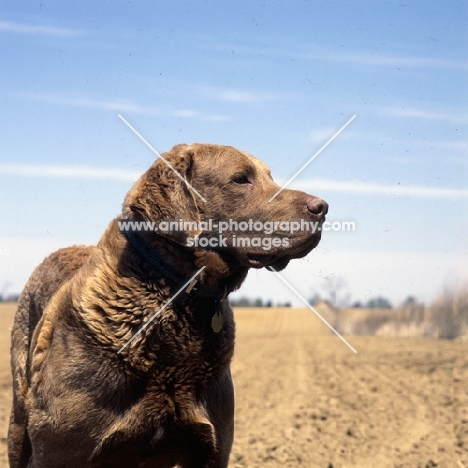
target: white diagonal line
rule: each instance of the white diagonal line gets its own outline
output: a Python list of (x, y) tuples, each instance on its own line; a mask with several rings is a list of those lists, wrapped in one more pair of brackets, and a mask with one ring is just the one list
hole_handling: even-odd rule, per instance
[(356, 349), (350, 345), (350, 343), (329, 323), (318, 313), (314, 307), (309, 304), (307, 300), (290, 285), (274, 268), (270, 266), (271, 267), (267, 267), (270, 271), (274, 272), (298, 297), (305, 303), (308, 308), (312, 310), (318, 318), (343, 341), (354, 353), (357, 353)]
[(356, 115), (355, 115), (349, 119), (347, 123), (340, 128), (317, 152), (289, 179), (267, 202), (270, 202), (280, 193), (311, 163), (330, 143), (356, 118)]
[(198, 270), (177, 292), (155, 313), (134, 335), (118, 350), (117, 354), (120, 354), (128, 345), (132, 343), (137, 336), (145, 329), (146, 329), (153, 320), (188, 286), (207, 266), (204, 266)]
[(138, 136), (157, 156), (162, 159), (165, 163), (184, 183), (204, 202), (206, 202), (206, 199), (188, 182), (185, 179), (167, 160), (163, 158), (161, 154), (137, 131), (121, 114), (118, 114), (118, 117)]

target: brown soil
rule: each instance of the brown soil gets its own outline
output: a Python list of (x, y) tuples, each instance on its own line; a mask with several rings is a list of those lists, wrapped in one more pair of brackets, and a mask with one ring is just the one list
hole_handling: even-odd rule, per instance
[[(233, 370), (236, 392), (236, 435), (229, 468), (282, 467), (354, 468), (419, 467), (468, 468), (468, 343), (405, 338), (346, 337), (358, 353), (354, 353), (334, 335), (307, 309), (237, 309), (236, 314), (238, 334)], [(0, 310), (0, 468), (6, 467), (6, 434), (11, 401), (11, 382), (9, 366), (9, 332), (15, 305), (1, 304)]]

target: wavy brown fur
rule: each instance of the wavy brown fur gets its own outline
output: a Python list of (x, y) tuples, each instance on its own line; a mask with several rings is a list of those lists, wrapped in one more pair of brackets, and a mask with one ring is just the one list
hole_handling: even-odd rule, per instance
[[(96, 247), (71, 247), (52, 254), (32, 274), (20, 298), (12, 332), (12, 367), (14, 382), (14, 400), (8, 437), (10, 466), (14, 468), (155, 467), (227, 467), (233, 436), (233, 390), (229, 367), (234, 349), (234, 319), (227, 301), (222, 303), (223, 325), (220, 333), (211, 330), (211, 318), (216, 310), (214, 300), (185, 296), (167, 306), (136, 339), (119, 354), (120, 350), (141, 326), (170, 299), (173, 285), (136, 252), (119, 229), (118, 221), (128, 217), (141, 220), (181, 219), (198, 221), (202, 219), (299, 219), (304, 216), (314, 217), (309, 208), (312, 197), (301, 192), (286, 190), (272, 204), (265, 203), (277, 189), (263, 163), (249, 155), (229, 147), (210, 145), (180, 145), (162, 156), (207, 198), (204, 205), (161, 159), (153, 164), (126, 195), (122, 216), (112, 221)], [(239, 287), (251, 266), (249, 255), (260, 253), (239, 249), (211, 251), (186, 248), (187, 236), (200, 233), (147, 233), (142, 234), (146, 242), (160, 253), (164, 260), (184, 278), (205, 266), (199, 280), (210, 286), (225, 284), (230, 292)], [(291, 249), (275, 249), (269, 261), (284, 265), (291, 259), (306, 255), (318, 242), (320, 236), (298, 233), (291, 238)], [(232, 182), (232, 177), (242, 171), (248, 174), (252, 183), (246, 188)]]

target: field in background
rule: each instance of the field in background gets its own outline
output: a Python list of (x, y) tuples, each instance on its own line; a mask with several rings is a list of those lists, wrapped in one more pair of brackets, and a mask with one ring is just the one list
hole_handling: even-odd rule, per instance
[(341, 335), (376, 336), (409, 337), (455, 339), (468, 341), (468, 284), (456, 289), (446, 290), (429, 306), (425, 306), (416, 302), (397, 308), (362, 308), (356, 307), (334, 308), (329, 303), (321, 301), (313, 306)]
[(14, 312), (16, 308), (16, 304), (10, 303), (0, 303), (0, 467), (4, 468), (8, 467), (6, 445), (6, 439), (9, 417), (11, 406), (11, 386), (10, 363), (10, 329), (12, 324)]
[[(468, 468), (468, 342), (412, 338), (346, 336), (357, 351), (356, 355), (335, 336), (307, 309), (235, 309), (238, 333), (233, 370), (236, 392), (236, 433), (230, 468), (291, 467), (346, 468), (427, 467)], [(6, 432), (11, 400), (9, 361), (9, 335), (14, 305), (0, 304), (0, 468), (6, 467)]]

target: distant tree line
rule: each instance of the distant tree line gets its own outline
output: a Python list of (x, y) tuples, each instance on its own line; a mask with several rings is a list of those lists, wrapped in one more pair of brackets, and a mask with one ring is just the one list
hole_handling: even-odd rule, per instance
[(352, 304), (352, 307), (357, 308), (367, 308), (372, 309), (376, 308), (383, 309), (391, 309), (392, 305), (390, 301), (384, 297), (380, 296), (376, 297), (368, 300), (364, 303), (357, 301)]
[[(393, 308), (393, 307), (390, 301), (384, 297), (380, 296), (368, 299), (366, 302), (356, 301), (351, 304), (341, 303), (338, 305), (341, 307), (364, 308), (372, 309), (374, 308), (385, 309), (389, 309)], [(310, 305), (315, 305), (323, 301), (333, 307), (338, 307), (330, 298), (322, 299), (320, 295), (316, 294), (312, 295), (308, 301)]]
[(238, 298), (230, 298), (229, 302), (232, 307), (290, 307), (293, 305), (289, 301), (273, 303), (272, 299), (264, 300), (261, 298), (255, 298), (242, 297)]
[[(292, 303), (289, 301), (274, 303), (271, 299), (265, 300), (261, 298), (251, 298), (246, 296), (238, 298), (230, 298), (229, 301), (232, 307), (291, 307)], [(378, 295), (377, 297), (371, 298), (365, 302), (356, 301), (347, 307), (356, 308), (367, 308), (371, 309), (375, 308), (384, 309), (389, 309), (393, 308), (391, 302), (386, 298)], [(333, 307), (337, 306), (329, 299), (323, 299), (319, 294), (314, 294), (308, 301), (310, 305), (315, 305), (321, 302), (327, 303)], [(415, 300), (410, 296), (403, 304), (404, 307), (411, 305)], [(340, 305), (346, 307), (345, 303)]]
[(0, 295), (0, 303), (5, 302), (17, 302), (19, 298), (19, 294), (6, 294), (4, 295)]

